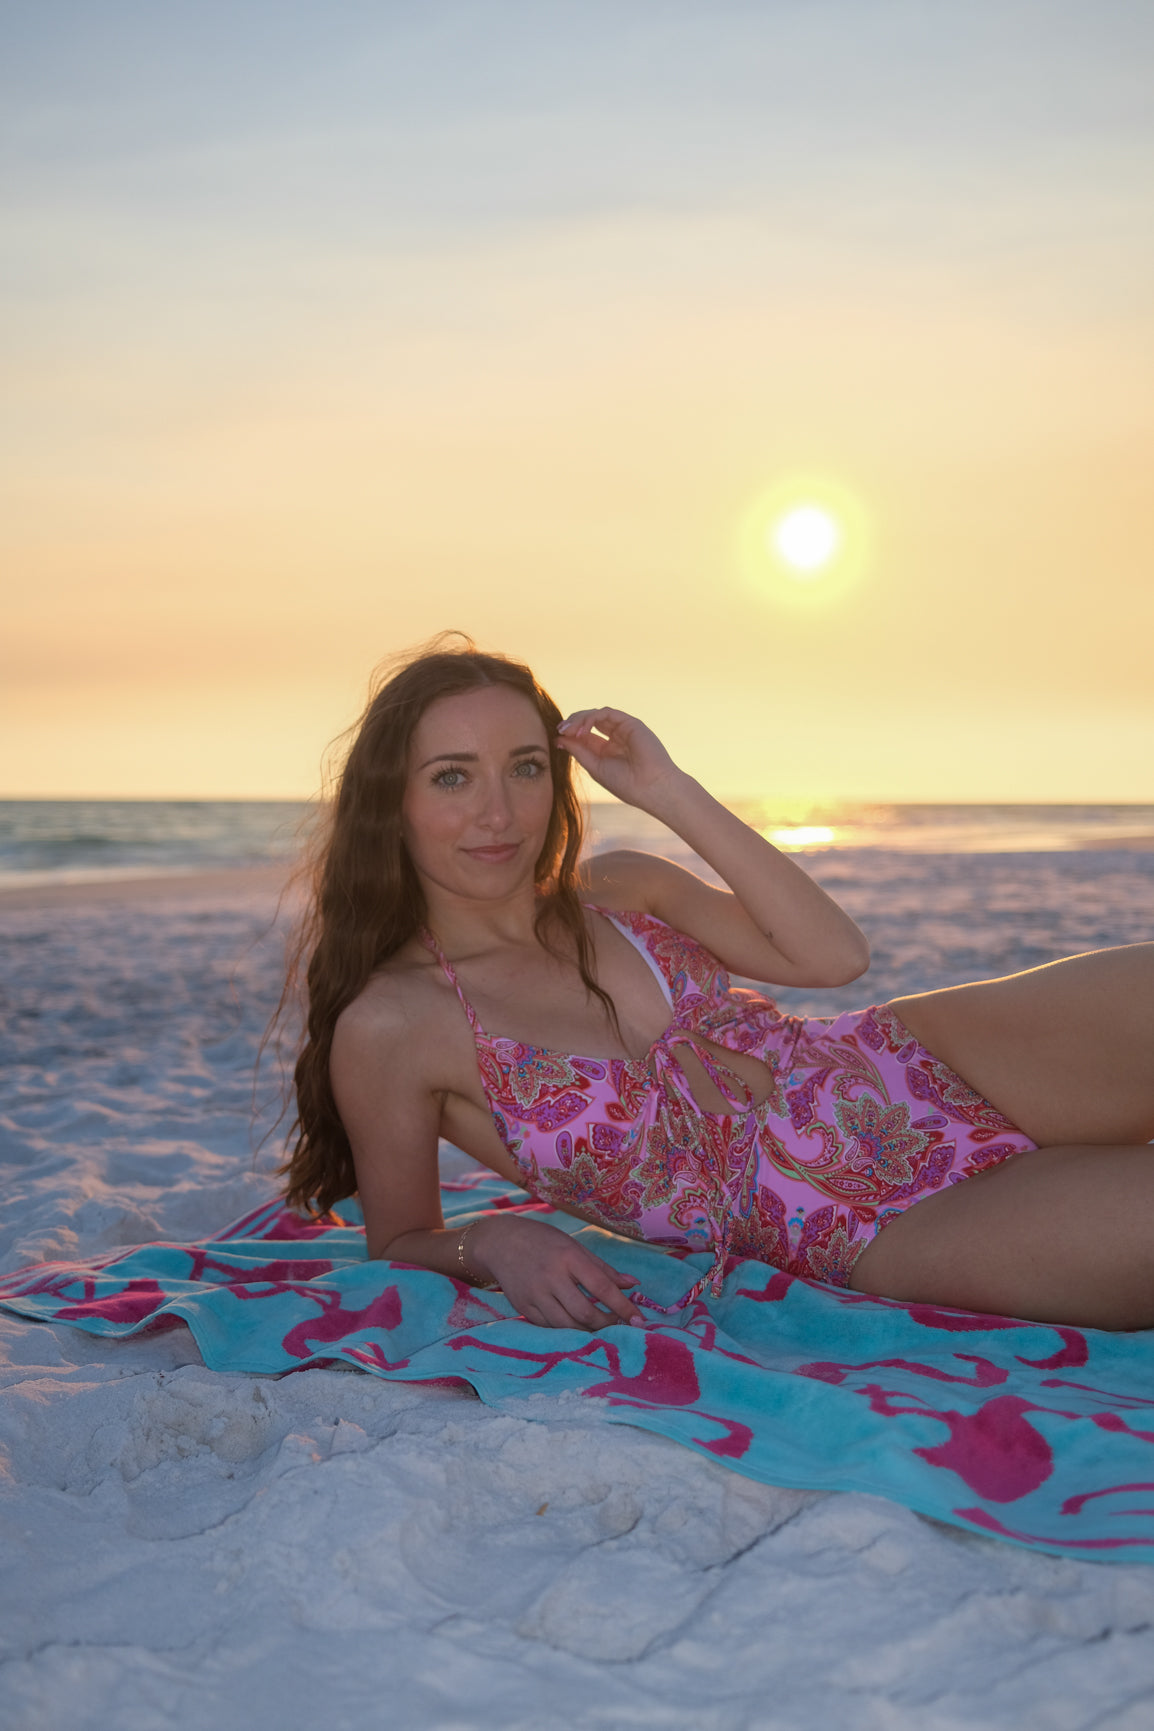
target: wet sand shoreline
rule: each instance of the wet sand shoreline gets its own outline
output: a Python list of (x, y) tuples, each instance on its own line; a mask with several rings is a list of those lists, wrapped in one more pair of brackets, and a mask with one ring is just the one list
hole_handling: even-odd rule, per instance
[(117, 905), (134, 907), (146, 903), (228, 898), (252, 894), (275, 900), (289, 885), (292, 869), (282, 865), (273, 865), (75, 882), (5, 885), (0, 876), (0, 912), (91, 905)]
[[(0, 913), (55, 907), (102, 905), (136, 906), (252, 894), (274, 899), (291, 887), (292, 867), (288, 863), (78, 881), (6, 884), (0, 872)], [(1154, 853), (1154, 832), (1139, 832), (1086, 843), (1081, 847), (1044, 850), (1062, 856), (1072, 853)], [(815, 865), (819, 859), (824, 863), (843, 852), (890, 851), (882, 849), (833, 849), (791, 851), (801, 864)]]

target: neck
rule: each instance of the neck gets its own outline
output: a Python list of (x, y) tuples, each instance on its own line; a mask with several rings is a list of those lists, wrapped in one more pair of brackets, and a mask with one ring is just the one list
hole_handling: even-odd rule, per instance
[(536, 919), (543, 899), (532, 884), (520, 887), (503, 898), (478, 900), (462, 897), (425, 883), (426, 925), (436, 936), (443, 950), (450, 954), (464, 954), (501, 946), (531, 946), (536, 944)]

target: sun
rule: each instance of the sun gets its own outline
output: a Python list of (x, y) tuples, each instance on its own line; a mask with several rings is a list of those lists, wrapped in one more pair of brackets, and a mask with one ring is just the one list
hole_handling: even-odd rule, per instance
[(799, 580), (814, 579), (829, 567), (842, 546), (844, 535), (841, 525), (830, 511), (815, 503), (801, 502), (786, 511), (770, 524), (767, 538), (771, 548)]
[(781, 474), (749, 503), (737, 526), (736, 551), (745, 580), (760, 599), (791, 610), (824, 613), (849, 597), (872, 565), (873, 527), (870, 513), (857, 491), (829, 474), (813, 470)]

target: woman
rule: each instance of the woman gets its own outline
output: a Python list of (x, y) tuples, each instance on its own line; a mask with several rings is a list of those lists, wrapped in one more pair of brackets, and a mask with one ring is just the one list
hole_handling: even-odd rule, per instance
[[(854, 923), (804, 872), (685, 775), (643, 723), (612, 708), (582, 711), (565, 719), (523, 665), (468, 648), (420, 653), (376, 694), (358, 728), (336, 795), (308, 932), (308, 1032), (296, 1069), (298, 1118), (287, 1172), (289, 1201), (323, 1211), (356, 1190), (363, 1208), (369, 1253), (500, 1286), (518, 1313), (541, 1325), (592, 1328), (644, 1320), (629, 1277), (532, 1213), (497, 1212), (447, 1233), (440, 1212), (436, 1143), (441, 1135), (546, 1203), (634, 1237), (711, 1252), (714, 1293), (729, 1256), (751, 1257), (864, 1293), (1105, 1329), (1154, 1326), (1154, 1012), (1154, 943), (1082, 955), (1007, 978), (911, 996), (835, 1019), (782, 1017), (764, 996), (730, 987), (726, 971), (785, 986), (840, 986), (866, 971), (869, 945)], [(719, 874), (724, 891), (662, 858), (622, 851), (580, 862), (581, 814), (570, 780), (573, 758), (607, 791), (667, 824)]]

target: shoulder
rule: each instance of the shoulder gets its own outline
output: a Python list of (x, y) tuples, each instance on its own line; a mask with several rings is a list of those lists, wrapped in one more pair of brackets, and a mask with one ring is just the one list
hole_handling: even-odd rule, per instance
[(717, 980), (719, 969), (754, 978), (772, 978), (764, 972), (766, 942), (732, 892), (661, 856), (622, 850), (596, 857), (589, 865), (591, 899), (615, 914), (644, 916), (641, 922), (654, 921), (667, 930), (650, 929), (645, 936), (652, 949), (673, 958), (695, 978)]
[(586, 865), (586, 882), (590, 896), (601, 905), (615, 912), (640, 912), (667, 920), (666, 912), (682, 880), (695, 881), (692, 874), (662, 856), (621, 848), (594, 856)]
[(359, 994), (339, 1015), (333, 1033), (332, 1057), (335, 1070), (371, 1064), (375, 1070), (403, 1071), (418, 1078), (429, 1072), (432, 1056), (452, 1050), (466, 1026), (454, 993), (438, 969), (419, 958), (409, 958), (403, 952), (371, 978)]

